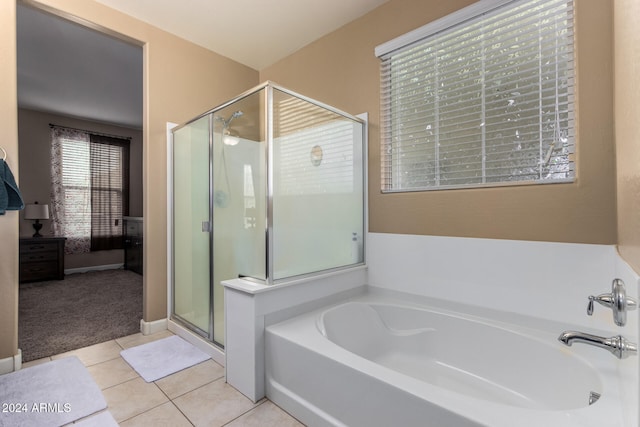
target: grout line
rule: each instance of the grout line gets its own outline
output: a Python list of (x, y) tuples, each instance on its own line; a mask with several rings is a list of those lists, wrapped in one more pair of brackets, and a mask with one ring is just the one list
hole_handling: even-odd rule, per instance
[(187, 414), (184, 413), (173, 400), (170, 400), (170, 402), (185, 418), (192, 426), (196, 426), (195, 425), (187, 415)]
[[(201, 386), (172, 398), (170, 398), (167, 394), (156, 382), (160, 380), (157, 380), (153, 382), (167, 398), (172, 405), (177, 409), (180, 414), (182, 414), (185, 419), (193, 426), (195, 426), (195, 425), (187, 415), (187, 414), (183, 412), (180, 408), (174, 401), (174, 400), (205, 386), (213, 382), (214, 381), (211, 381)], [(218, 379), (214, 380), (215, 381)]]
[[(119, 424), (133, 419), (144, 414), (162, 406), (168, 403), (174, 403), (170, 400), (168, 400), (146, 410), (145, 411), (123, 420), (117, 421), (118, 423)], [(189, 422), (193, 425), (190, 421), (189, 419)], [(109, 409), (108, 406), (107, 409)]]
[[(181, 394), (176, 396), (172, 399), (170, 397), (170, 400), (178, 399), (179, 398), (197, 390), (221, 379), (224, 378), (224, 375), (221, 376), (216, 378), (193, 389), (186, 391)], [(162, 390), (162, 389), (159, 385), (158, 387)], [(169, 397), (168, 394), (167, 397)], [(168, 377), (163, 377), (166, 378)]]
[(249, 409), (223, 425), (224, 426), (226, 426), (238, 419), (246, 414), (255, 410), (266, 402), (268, 400), (265, 398), (263, 398), (250, 409)]
[(101, 390), (103, 393), (104, 395), (104, 391), (112, 389), (112, 388), (120, 386), (129, 382), (130, 382), (134, 381), (138, 379), (143, 379), (139, 376), (138, 376), (135, 378), (129, 379), (122, 382), (105, 388)]
[(199, 386), (191, 390), (185, 392), (177, 396), (170, 400), (174, 400), (177, 399), (186, 395), (209, 385), (215, 382), (220, 380), (220, 379), (224, 378), (224, 374), (223, 376), (217, 378), (213, 380)]
[(115, 360), (121, 356), (119, 354), (118, 357), (114, 357), (110, 359), (103, 360), (98, 362), (87, 365), (84, 366), (86, 367), (92, 367), (100, 364), (103, 363)]
[(88, 415), (80, 418), (69, 423), (64, 425), (64, 427), (67, 427), (72, 426), (77, 423), (83, 422), (95, 416), (97, 416), (103, 413), (108, 412), (109, 412), (109, 408), (107, 406), (106, 408)]
[(121, 351), (126, 349), (118, 342), (119, 337), (118, 339), (116, 339), (114, 340), (117, 345), (121, 348)]
[(170, 400), (174, 400), (184, 396), (190, 393), (200, 389), (218, 380), (223, 377), (220, 377), (201, 385), (198, 387), (191, 390), (185, 392), (181, 394), (174, 397), (175, 398), (170, 398)]
[[(145, 411), (123, 420), (118, 421), (118, 424), (132, 419), (138, 416), (142, 415), (159, 407), (167, 403), (173, 403), (171, 399), (164, 392), (155, 382), (149, 383), (144, 382), (147, 384), (153, 384), (167, 399), (167, 401), (161, 403), (146, 410)], [(133, 381), (140, 379), (144, 380), (139, 374), (137, 377), (119, 384), (120, 385)], [(106, 407), (109, 409), (109, 406)], [(111, 388), (113, 387), (108, 387)]]

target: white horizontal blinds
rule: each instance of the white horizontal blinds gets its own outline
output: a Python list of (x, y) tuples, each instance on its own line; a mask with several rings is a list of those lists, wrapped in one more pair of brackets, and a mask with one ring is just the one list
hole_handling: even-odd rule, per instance
[(274, 118), (275, 180), (276, 189), (280, 195), (297, 195), (346, 193), (354, 191), (354, 133), (356, 129), (353, 122), (335, 113), (301, 99), (275, 91)]
[(493, 185), (500, 183), (547, 182), (566, 182), (574, 179), (573, 48), (573, 4), (566, 0), (514, 1), (459, 23), (381, 56), (382, 108), (382, 187), (383, 191), (403, 191)]
[(91, 233), (91, 225), (90, 216), (91, 212), (90, 193), (89, 134), (79, 134), (74, 137), (64, 137), (60, 138), (62, 182), (64, 199), (60, 207), (61, 219), (64, 223), (64, 237), (71, 238), (88, 238)]

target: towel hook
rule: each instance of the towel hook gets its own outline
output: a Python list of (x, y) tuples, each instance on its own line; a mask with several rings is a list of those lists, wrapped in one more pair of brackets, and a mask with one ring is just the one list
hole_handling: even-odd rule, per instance
[(2, 147), (0, 147), (0, 150), (2, 150), (3, 154), (2, 160), (5, 161), (7, 157), (7, 154), (4, 148)]

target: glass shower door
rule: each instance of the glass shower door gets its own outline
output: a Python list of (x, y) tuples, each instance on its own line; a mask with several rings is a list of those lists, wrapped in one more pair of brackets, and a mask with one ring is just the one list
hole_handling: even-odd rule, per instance
[(239, 100), (215, 112), (213, 118), (212, 148), (213, 152), (212, 186), (213, 193), (213, 308), (214, 318), (213, 341), (224, 346), (224, 290), (223, 281), (241, 277), (265, 280), (266, 239), (264, 226), (265, 222), (265, 144), (261, 141), (260, 116), (264, 102), (263, 91)]
[(173, 302), (172, 316), (211, 341), (213, 331), (211, 283), (211, 245), (210, 168), (210, 116), (205, 116), (175, 131), (173, 142)]

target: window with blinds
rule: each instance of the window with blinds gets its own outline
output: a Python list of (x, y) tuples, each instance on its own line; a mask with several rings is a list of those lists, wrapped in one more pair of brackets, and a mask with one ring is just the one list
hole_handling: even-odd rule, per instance
[(377, 47), (376, 54), (381, 60), (382, 156), (382, 190), (386, 192), (463, 188), (514, 184), (570, 182), (574, 180), (574, 107), (573, 1), (563, 0), (508, 1), (484, 0), (440, 20)]
[[(129, 153), (129, 140), (62, 128), (55, 128), (60, 132), (54, 132), (52, 156), (52, 206), (54, 221), (58, 223), (58, 234), (72, 240), (87, 240), (86, 249), (78, 249), (78, 254), (82, 252), (123, 248), (123, 216), (128, 214)], [(86, 244), (79, 243), (79, 248)]]

